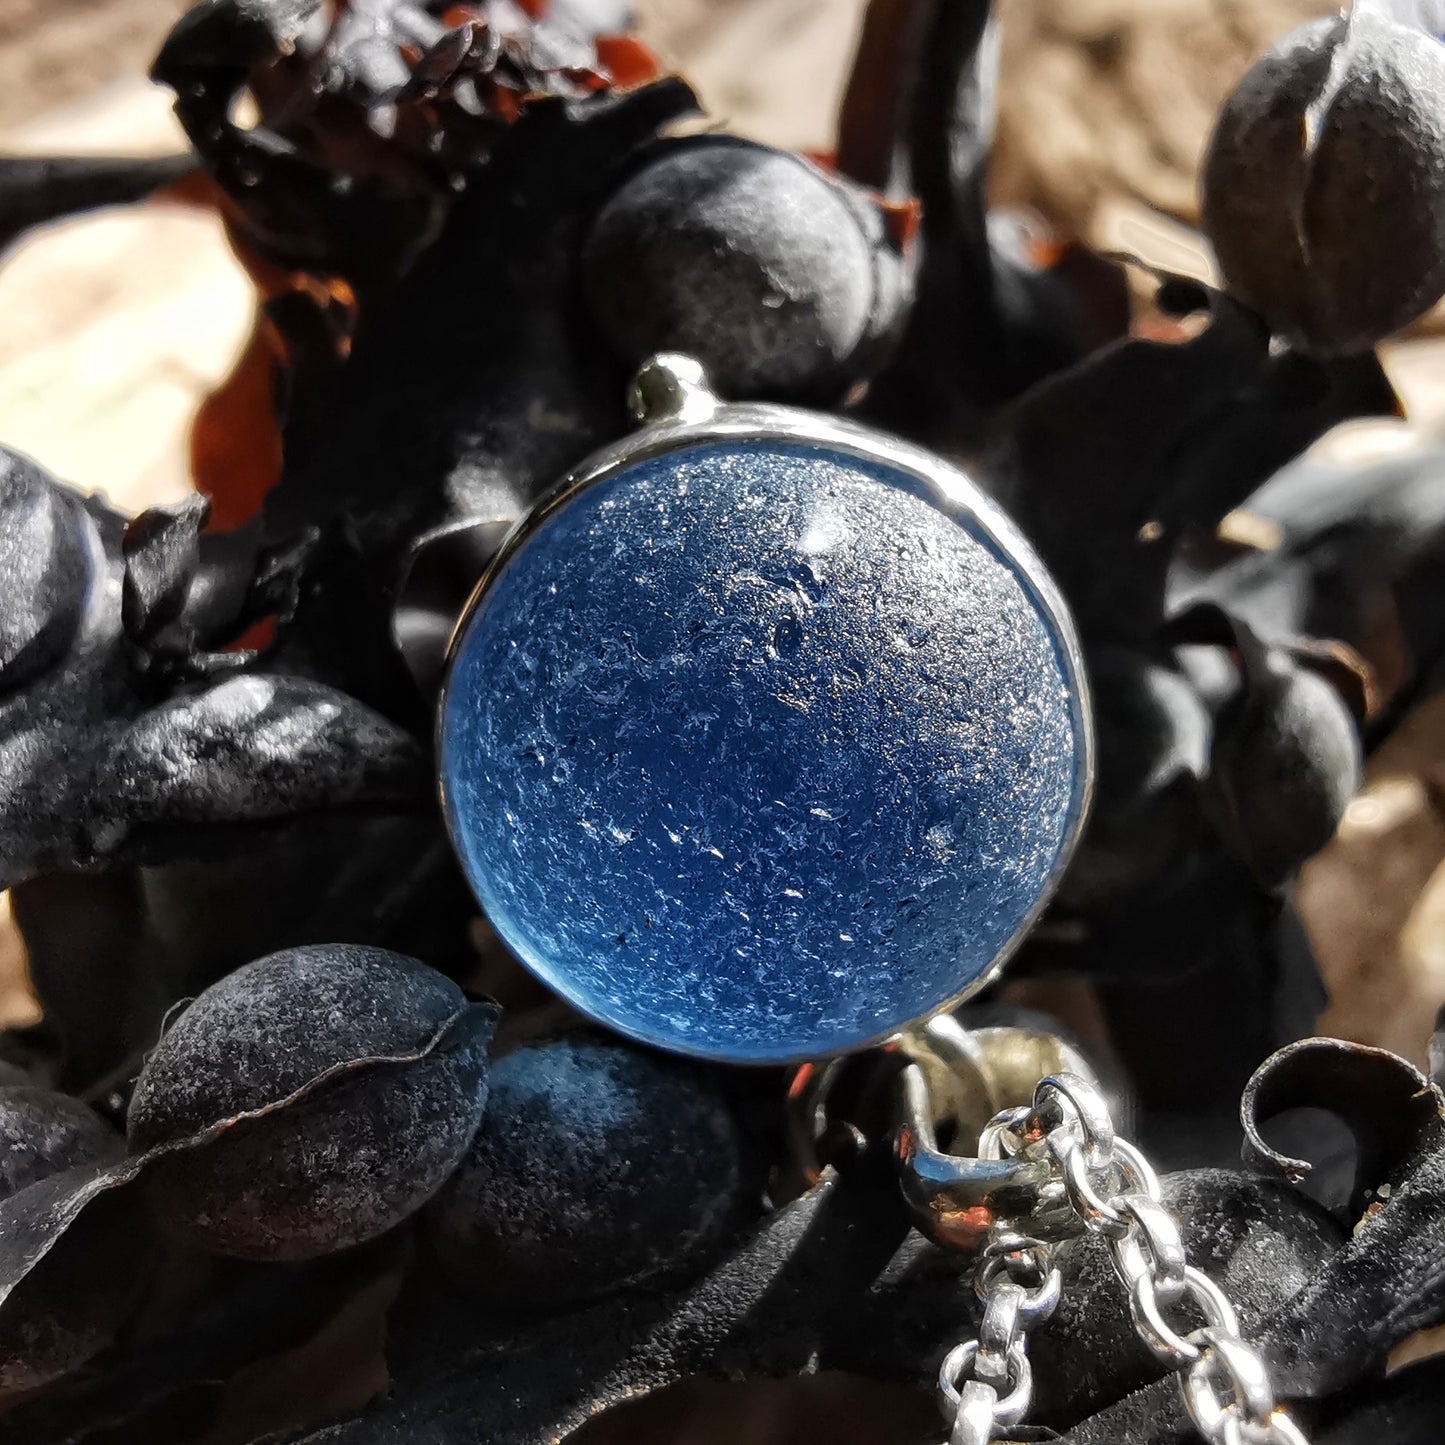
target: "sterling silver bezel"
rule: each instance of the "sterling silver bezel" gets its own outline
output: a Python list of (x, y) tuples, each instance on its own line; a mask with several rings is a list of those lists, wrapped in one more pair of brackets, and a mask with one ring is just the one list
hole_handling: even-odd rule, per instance
[[(684, 378), (681, 387), (664, 399), (667, 409), (644, 420), (639, 430), (593, 454), (558, 480), (500, 542), (452, 630), (436, 719), (436, 756), (440, 759), (452, 662), (462, 639), (492, 585), (527, 541), (578, 494), (637, 464), (707, 443), (749, 441), (817, 444), (861, 460), (885, 464), (919, 482), (933, 504), (951, 518), (967, 524), (1007, 560), (1052, 626), (1069, 686), (1078, 748), (1075, 807), (1052, 869), (1037, 901), (985, 971), (954, 995), (912, 1022), (912, 1026), (958, 1007), (997, 980), (1052, 900), (1085, 826), (1095, 788), (1096, 748), (1090, 690), (1079, 639), (1066, 605), (1040, 559), (1010, 519), (960, 468), (904, 439), (830, 415), (777, 404), (720, 402), (703, 386)], [(595, 1016), (545, 978), (540, 980), (581, 1013), (613, 1032), (677, 1055), (742, 1066), (784, 1067), (814, 1059), (850, 1055), (898, 1036), (895, 1028), (830, 1053), (806, 1053), (788, 1057), (743, 1058), (675, 1045)], [(447, 831), (459, 858), (464, 854), (444, 776), (438, 769), (438, 786)], [(672, 380), (685, 358), (663, 357), (648, 363)]]

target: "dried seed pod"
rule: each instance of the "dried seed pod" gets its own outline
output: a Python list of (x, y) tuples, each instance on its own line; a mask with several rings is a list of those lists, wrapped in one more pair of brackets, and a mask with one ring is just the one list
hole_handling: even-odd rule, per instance
[(733, 1115), (702, 1069), (627, 1044), (578, 1034), (520, 1048), (498, 1060), (492, 1071), (490, 1102), (482, 1125), (464, 1163), (431, 1208), (431, 1225), (441, 1254), (484, 1289), (534, 1304), (550, 1305), (604, 1292), (695, 1261), (724, 1239), (746, 1193), (740, 1136)]
[(902, 292), (901, 259), (887, 236), (879, 208), (860, 193), (828, 177), (797, 156), (723, 135), (667, 143), (601, 208), (583, 252), (585, 284), (591, 307), (616, 349), (633, 365), (660, 351), (680, 351), (699, 358), (722, 394), (731, 397), (836, 395), (871, 368), (878, 340), (896, 318)]
[(0, 1199), (5, 1199), (42, 1179), (77, 1166), (112, 1163), (124, 1153), (123, 1141), (116, 1131), (88, 1106), (65, 1094), (37, 1087), (22, 1086), (0, 1088)]
[(380, 1235), (423, 1205), (456, 1167), (476, 1130), (485, 1098), (485, 1051), (498, 1013), (492, 1005), (470, 1005), (453, 982), (414, 960), (376, 948), (330, 945), (289, 950), (249, 964), (204, 992), (162, 1039), (139, 1076), (127, 1125), (132, 1151), (153, 1151), (145, 1177), (160, 1213), (217, 1253), (260, 1259), (301, 1259), (347, 1247)]
[(1243, 697), (1220, 718), (1212, 759), (1211, 783), (1220, 802), (1224, 826), (1237, 850), (1261, 881), (1271, 887), (1284, 882), (1301, 864), (1329, 842), (1362, 779), (1361, 744), (1352, 715), (1341, 697), (1325, 680), (1296, 666), (1284, 653), (1244, 640), (1246, 683)]
[(1196, 689), (1182, 672), (1167, 663), (1122, 647), (1099, 648), (1089, 660), (1095, 686), (1099, 781), (1093, 814), (1060, 892), (1065, 903), (1099, 904), (1146, 885), (1170, 867), (1195, 840), (1198, 782), (1206, 769), (1212, 723)]
[(1418, 318), (1445, 290), (1445, 107), (1445, 48), (1424, 31), (1358, 5), (1351, 17), (1311, 21), (1281, 41), (1252, 67), (1222, 111), (1205, 160), (1202, 184), (1202, 219), (1230, 291), (1266, 318), (1274, 332), (1301, 350), (1323, 356), (1359, 353)]

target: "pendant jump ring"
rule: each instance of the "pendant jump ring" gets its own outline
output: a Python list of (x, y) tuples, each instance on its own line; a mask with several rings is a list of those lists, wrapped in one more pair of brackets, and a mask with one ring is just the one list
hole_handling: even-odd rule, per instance
[(1022, 1151), (1023, 1145), (1017, 1131), (1028, 1121), (1033, 1111), (1029, 1105), (1001, 1112), (988, 1124), (979, 1136), (977, 1158), (990, 1161), (998, 1161), (1015, 1156)]
[(1093, 1084), (1080, 1075), (1065, 1072), (1047, 1077), (1035, 1087), (1034, 1110), (1042, 1119), (1078, 1128), (1092, 1167), (1101, 1168), (1113, 1160), (1116, 1136), (1111, 1114), (1103, 1095)]
[(830, 1093), (844, 1067), (841, 1058), (819, 1063), (804, 1063), (794, 1071), (789, 1084), (786, 1101), (786, 1125), (789, 1144), (800, 1172), (810, 1185), (818, 1183), (826, 1171), (827, 1163), (821, 1156), (820, 1148), (826, 1137), (829, 1125), (828, 1104)]
[(1159, 1200), (1161, 1191), (1157, 1174), (1135, 1145), (1121, 1138), (1116, 1138), (1113, 1153), (1114, 1162), (1119, 1169), (1124, 1188), (1130, 1191), (1147, 1195), (1155, 1201)]
[(1060, 1166), (1065, 1190), (1070, 1206), (1089, 1227), (1112, 1241), (1122, 1240), (1128, 1235), (1130, 1226), (1125, 1216), (1099, 1193), (1090, 1178), (1090, 1167), (1085, 1147), (1071, 1131), (1060, 1129), (1050, 1136), (1050, 1145)]
[[(1037, 1274), (1040, 1282), (1032, 1287), (1021, 1286), (1014, 1278), (1014, 1285), (1022, 1291), (1019, 1306), (1019, 1317), (1030, 1326), (1046, 1321), (1058, 1306), (1062, 1291), (1062, 1278), (1060, 1270), (1048, 1266), (1036, 1257), (1030, 1259), (1030, 1271)], [(1008, 1273), (1013, 1279), (1008, 1259), (996, 1257), (983, 1262), (976, 1284), (976, 1295), (986, 1304), (990, 1301), (995, 1284), (1000, 1274)]]

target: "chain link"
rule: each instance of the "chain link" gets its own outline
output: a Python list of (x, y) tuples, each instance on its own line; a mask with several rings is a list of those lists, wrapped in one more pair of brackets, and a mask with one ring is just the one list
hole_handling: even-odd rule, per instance
[(1102, 1237), (1127, 1296), (1135, 1331), (1158, 1360), (1177, 1373), (1188, 1416), (1208, 1445), (1308, 1445), (1305, 1437), (1276, 1399), (1264, 1360), (1241, 1336), (1239, 1321), (1228, 1297), (1207, 1275), (1189, 1265), (1178, 1222), (1163, 1202), (1156, 1172), (1131, 1143), (1117, 1136), (1107, 1103), (1093, 1083), (1073, 1073), (1047, 1077), (1037, 1087), (1032, 1104), (998, 1113), (980, 1135), (977, 1156), (980, 1161), (1032, 1160), (1049, 1166), (1049, 1179), (1027, 1219), (995, 1222), (976, 1266), (975, 1287), (985, 1307), (978, 1338), (955, 1347), (939, 1372), (940, 1405), (951, 1427), (950, 1445), (986, 1445), (1022, 1421), (1030, 1403), (1033, 1379), (1026, 1350), (1028, 1331), (1051, 1315), (1059, 1300), (1062, 1277), (1052, 1261), (1052, 1241), (1083, 1231)]
[(939, 1375), (940, 1407), (951, 1426), (950, 1445), (987, 1445), (1003, 1430), (1023, 1421), (1032, 1399), (1032, 1371), (1026, 1350), (1029, 1332), (1053, 1313), (1061, 1294), (1061, 1275), (1052, 1262), (1050, 1246), (1001, 1224), (995, 1227), (979, 1259), (974, 1286), (985, 1308), (977, 1339), (962, 1342), (944, 1359)]
[[(1093, 1084), (1073, 1074), (1043, 1079), (1036, 1091), (1031, 1115), (1000, 1136), (1005, 1147), (1038, 1139), (1057, 1165), (1069, 1203), (1086, 1230), (1105, 1239), (1116, 1273), (1127, 1291), (1131, 1316), (1138, 1336), (1159, 1361), (1178, 1373), (1184, 1402), (1192, 1422), (1209, 1445), (1306, 1445), (1304, 1435), (1277, 1403), (1263, 1357), (1242, 1338), (1238, 1318), (1227, 1296), (1209, 1277), (1188, 1264), (1178, 1222), (1162, 1202), (1157, 1177), (1132, 1145), (1116, 1137), (1104, 1099)], [(1185, 1322), (1188, 1312), (1204, 1317), (1203, 1326)]]

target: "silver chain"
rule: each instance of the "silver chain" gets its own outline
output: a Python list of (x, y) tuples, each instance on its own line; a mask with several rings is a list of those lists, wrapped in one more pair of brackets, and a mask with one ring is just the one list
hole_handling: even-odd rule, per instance
[[(1106, 1102), (1094, 1084), (1073, 1073), (1046, 1077), (1037, 1087), (1032, 1105), (1000, 1112), (980, 1135), (978, 1159), (995, 1161), (1022, 1157), (1050, 1164), (1050, 1177), (1031, 1218), (1040, 1231), (1056, 1238), (1059, 1215), (1106, 1241), (1115, 1271), (1127, 1293), (1134, 1330), (1157, 1359), (1178, 1373), (1184, 1403), (1192, 1422), (1209, 1445), (1308, 1445), (1303, 1434), (1277, 1402), (1264, 1360), (1242, 1337), (1233, 1305), (1215, 1283), (1188, 1263), (1177, 1221), (1162, 1202), (1157, 1175), (1135, 1147), (1117, 1136)], [(979, 1263), (975, 1284), (986, 1307), (978, 1339), (959, 1346), (945, 1360), (940, 1378), (941, 1405), (952, 1424), (951, 1445), (985, 1445), (1022, 1420), (1031, 1400), (1031, 1375), (1025, 1349), (1027, 1330), (1048, 1317), (1058, 1301), (1060, 1280), (1046, 1243), (1014, 1232), (1031, 1221), (997, 1224)], [(1188, 1304), (1204, 1318), (1201, 1326), (1182, 1323), (1179, 1311)]]
[(1000, 1430), (1019, 1423), (1027, 1413), (1032, 1397), (1032, 1372), (1026, 1350), (1029, 1331), (1051, 1316), (1060, 1298), (1061, 1278), (1048, 1245), (1002, 1225), (995, 1227), (981, 1255), (975, 1278), (975, 1288), (985, 1308), (978, 1338), (960, 1344), (944, 1359), (939, 1376), (940, 1404), (952, 1425), (950, 1445), (985, 1445), (997, 1438)]

